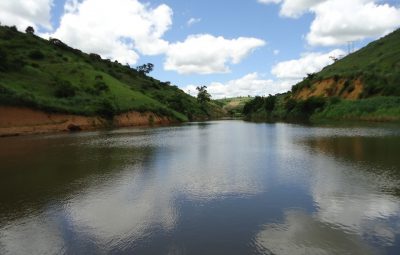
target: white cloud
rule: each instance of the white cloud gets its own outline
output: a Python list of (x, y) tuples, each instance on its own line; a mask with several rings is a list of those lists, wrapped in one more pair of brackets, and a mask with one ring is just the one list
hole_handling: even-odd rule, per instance
[(281, 6), (280, 15), (286, 17), (297, 18), (301, 16), (303, 14), (308, 11), (309, 8), (327, 0), (258, 0), (259, 3), (266, 4), (281, 4)]
[(280, 50), (276, 50), (278, 49), (274, 50), (273, 51), (274, 56), (275, 55), (279, 55), (280, 54)]
[(281, 7), (280, 15), (287, 17), (296, 18), (300, 17), (302, 15), (306, 12), (312, 7), (317, 5), (320, 3), (327, 1), (328, 0), (284, 0)]
[[(207, 91), (211, 94), (213, 99), (227, 98), (241, 96), (266, 96), (272, 93), (272, 95), (289, 91), (291, 87), (300, 81), (310, 73), (318, 72), (324, 67), (334, 62), (330, 57), (335, 57), (344, 56), (345, 52), (339, 49), (335, 49), (327, 53), (313, 52), (302, 54), (300, 58), (281, 62), (277, 64), (271, 69), (271, 73), (275, 76), (275, 79), (264, 79), (256, 72), (248, 74), (243, 77), (223, 83), (221, 82), (213, 82), (207, 85)], [(184, 88), (185, 92), (195, 96), (197, 95), (196, 87), (199, 85), (189, 85)]]
[(274, 3), (277, 4), (281, 2), (283, 0), (257, 0), (259, 3), (266, 4)]
[(65, 12), (61, 19), (60, 26), (51, 36), (60, 39), (70, 45), (88, 52), (95, 52), (106, 58), (111, 58), (124, 63), (135, 64), (138, 58), (136, 51), (146, 55), (153, 55), (160, 54), (166, 51), (169, 43), (161, 38), (170, 27), (172, 23), (172, 9), (166, 5), (160, 5), (155, 8), (152, 8), (135, 0), (117, 0), (113, 1), (103, 0), (86, 0), (82, 2), (75, 0), (68, 0), (65, 6)]
[(400, 25), (400, 9), (386, 4), (377, 4), (372, 1), (365, 3), (365, 0), (355, 0), (351, 1), (343, 0), (332, 0), (313, 7), (312, 10), (316, 16), (310, 27), (310, 31), (307, 36), (308, 43), (312, 45), (321, 45), (325, 46), (345, 44), (349, 41), (357, 41), (369, 37), (374, 37), (381, 36), (393, 30)]
[(198, 35), (191, 35), (183, 42), (179, 42), (171, 44), (166, 54), (167, 59), (163, 66), (167, 70), (171, 70), (176, 71), (181, 74), (191, 74), (195, 73), (200, 74), (223, 73), (229, 72), (228, 64), (237, 64), (255, 49), (265, 45), (265, 41), (255, 38), (240, 37), (236, 39), (226, 39), (222, 37), (217, 37), (207, 34), (200, 34)]
[(36, 28), (39, 26), (47, 29), (51, 29), (50, 17), (51, 17), (50, 13), (52, 5), (53, 0), (38, 0), (32, 1), (20, 0), (6, 1), (2, 0), (4, 1), (0, 1), (0, 22), (5, 25), (16, 25), (19, 30), (23, 31), (28, 26), (32, 26)]
[(190, 18), (187, 22), (187, 26), (189, 27), (197, 23), (201, 22), (201, 18)]
[[(249, 95), (252, 96), (262, 96), (270, 94), (274, 94), (286, 91), (292, 85), (285, 82), (275, 82), (270, 79), (264, 79), (257, 73), (251, 73), (240, 78), (235, 80), (231, 80), (225, 83), (217, 82), (213, 82), (207, 85), (207, 91), (211, 94), (213, 99), (228, 98), (232, 97), (245, 96)], [(194, 96), (197, 94), (196, 85), (188, 85), (184, 90)]]
[(306, 73), (314, 73), (320, 71), (324, 67), (334, 62), (330, 57), (332, 56), (337, 57), (345, 54), (345, 52), (339, 49), (337, 49), (326, 53), (314, 52), (302, 54), (301, 58), (281, 62), (276, 65), (272, 68), (271, 73), (279, 79), (286, 80), (300, 80), (308, 74)]
[(390, 5), (379, 0), (318, 0), (258, 0), (258, 2), (266, 4), (272, 3), (281, 4), (280, 15), (286, 17), (297, 18), (308, 12), (314, 13), (315, 17), (311, 25), (310, 30), (306, 37), (307, 41), (310, 45), (320, 45), (324, 46), (341, 45), (345, 44), (349, 41), (356, 41), (368, 38), (373, 38), (381, 36), (395, 29), (400, 26), (400, 8)]

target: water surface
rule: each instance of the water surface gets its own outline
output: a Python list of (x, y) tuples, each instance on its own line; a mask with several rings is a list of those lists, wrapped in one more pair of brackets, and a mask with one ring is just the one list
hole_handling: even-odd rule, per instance
[(315, 127), (285, 124), (259, 124), (236, 121), (216, 121), (172, 127), (137, 129), (41, 136), (0, 138), (0, 254), (400, 254), (400, 129), (396, 127)]

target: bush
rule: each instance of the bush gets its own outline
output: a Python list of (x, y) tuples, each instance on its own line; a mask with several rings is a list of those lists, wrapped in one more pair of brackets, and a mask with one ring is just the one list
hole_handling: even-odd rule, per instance
[(7, 69), (8, 57), (8, 55), (6, 51), (1, 48), (0, 49), (0, 71), (3, 71)]
[(94, 86), (94, 88), (99, 95), (100, 93), (109, 91), (109, 87), (108, 86), (105, 82), (101, 81), (97, 81)]
[(115, 105), (114, 105), (110, 99), (106, 98), (102, 100), (99, 103), (97, 111), (96, 111), (99, 115), (108, 119), (112, 119), (115, 114), (116, 114), (117, 110)]
[(72, 97), (76, 95), (76, 88), (68, 81), (60, 80), (56, 80), (55, 83), (56, 88), (54, 92), (54, 95), (58, 98), (65, 98)]
[(265, 107), (266, 111), (270, 112), (273, 111), (273, 110), (275, 106), (276, 100), (276, 96), (271, 96), (271, 95), (266, 98), (265, 99)]
[(13, 71), (20, 71), (26, 64), (26, 62), (24, 60), (20, 59), (16, 59), (12, 60), (12, 61), (8, 63), (8, 68)]
[(264, 98), (260, 97), (261, 96), (256, 96), (254, 99), (248, 102), (244, 105), (243, 112), (244, 115), (248, 115), (255, 112), (263, 107), (264, 103)]
[(45, 58), (44, 54), (39, 50), (34, 50), (30, 52), (28, 56), (30, 56), (28, 57), (34, 60), (41, 60)]
[(289, 112), (293, 110), (295, 108), (297, 104), (296, 100), (293, 99), (292, 98), (288, 99), (285, 103), (285, 108), (287, 112)]
[(301, 101), (298, 105), (298, 106), (302, 112), (308, 115), (310, 115), (316, 111), (316, 110), (321, 109), (325, 106), (326, 102), (326, 99), (321, 97), (311, 97), (303, 101)]

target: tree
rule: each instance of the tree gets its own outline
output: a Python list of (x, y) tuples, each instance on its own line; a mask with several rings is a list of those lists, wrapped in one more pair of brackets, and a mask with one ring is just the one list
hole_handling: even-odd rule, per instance
[(203, 105), (207, 102), (211, 100), (211, 96), (207, 91), (207, 86), (199, 86), (195, 88), (197, 89), (195, 90), (199, 90), (198, 91), (197, 99), (199, 103)]
[(151, 72), (152, 70), (153, 72), (154, 65), (152, 63), (148, 63), (137, 67), (136, 68), (137, 71), (142, 74), (147, 74)]
[(7, 69), (8, 59), (8, 55), (6, 51), (1, 48), (0, 49), (0, 71), (5, 70)]
[(33, 27), (32, 26), (28, 26), (25, 31), (27, 34), (34, 34), (35, 31)]

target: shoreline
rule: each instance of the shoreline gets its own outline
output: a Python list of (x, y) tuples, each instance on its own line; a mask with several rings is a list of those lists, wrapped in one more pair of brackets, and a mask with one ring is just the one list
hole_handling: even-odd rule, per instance
[(162, 125), (167, 125), (177, 123), (166, 116), (159, 116), (151, 112), (141, 112), (131, 111), (114, 116), (112, 120), (109, 120), (99, 116), (88, 116), (54, 113), (50, 113), (26, 107), (20, 107), (0, 106), (0, 137), (54, 133), (64, 132), (91, 131), (111, 127), (119, 128), (126, 127)]

